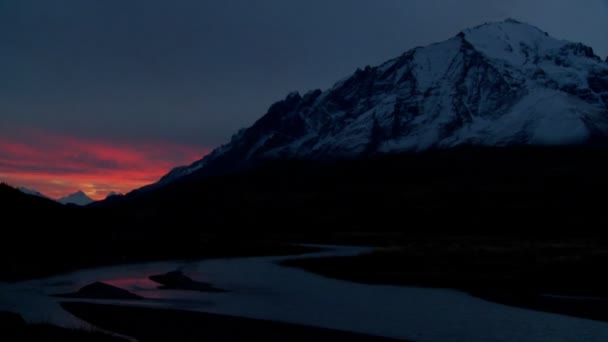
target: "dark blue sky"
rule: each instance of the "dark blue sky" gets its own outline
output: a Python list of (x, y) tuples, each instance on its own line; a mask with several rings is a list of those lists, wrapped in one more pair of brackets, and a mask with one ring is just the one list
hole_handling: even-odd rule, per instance
[(603, 58), (608, 54), (608, 4), (603, 0), (551, 0), (178, 0), (0, 0), (0, 137), (12, 141), (32, 138), (23, 131), (33, 130), (80, 139), (137, 144), (166, 142), (203, 150), (226, 142), (232, 134), (261, 116), (270, 104), (294, 90), (303, 92), (315, 88), (326, 88), (361, 66), (383, 62), (413, 47), (447, 39), (467, 27), (511, 17), (534, 24), (558, 38), (580, 41), (592, 46)]

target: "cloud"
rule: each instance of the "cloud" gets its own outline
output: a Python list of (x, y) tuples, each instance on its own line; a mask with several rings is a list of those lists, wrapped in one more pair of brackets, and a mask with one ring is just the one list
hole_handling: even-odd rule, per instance
[(56, 199), (80, 189), (95, 199), (103, 198), (112, 191), (125, 193), (133, 189), (155, 182), (172, 168), (178, 165), (187, 164), (199, 159), (209, 151), (209, 149), (164, 142), (109, 142), (56, 135), (48, 132), (33, 130), (29, 130), (12, 139), (4, 137), (0, 139), (0, 180), (14, 185), (30, 187)]

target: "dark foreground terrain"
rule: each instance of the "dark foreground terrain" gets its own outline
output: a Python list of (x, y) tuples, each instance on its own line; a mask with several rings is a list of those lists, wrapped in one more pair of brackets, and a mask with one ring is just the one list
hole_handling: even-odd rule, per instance
[(0, 203), (5, 224), (0, 252), (0, 280), (19, 279), (48, 275), (72, 269), (116, 263), (178, 258), (222, 257), (290, 253), (293, 249), (283, 243), (287, 241), (310, 241), (343, 243), (390, 244), (391, 235), (384, 235), (368, 240), (346, 235), (337, 236), (335, 232), (393, 232), (415, 237), (470, 236), (519, 236), (541, 238), (580, 236), (607, 236), (608, 215), (604, 199), (608, 191), (608, 149), (601, 147), (538, 147), (480, 148), (464, 147), (452, 150), (370, 158), (362, 160), (322, 161), (270, 161), (247, 165), (238, 170), (195, 174), (163, 187), (141, 191), (83, 208), (64, 207), (49, 201), (28, 196), (6, 186), (0, 186)]
[(4, 312), (0, 312), (0, 332), (2, 341), (11, 342), (29, 341), (48, 342), (117, 342), (127, 342), (124, 339), (99, 332), (79, 330), (66, 329), (45, 324), (26, 324), (20, 316), (15, 314)]
[(460, 289), (485, 299), (506, 304), (604, 321), (608, 321), (608, 279), (603, 272), (608, 262), (608, 238), (553, 238), (466, 236), (434, 237), (410, 237), (389, 247), (381, 248), (370, 254), (354, 257), (341, 257), (314, 259), (302, 259), (286, 261), (283, 265), (301, 268), (330, 277), (364, 283)]
[(540, 234), (549, 229), (550, 233), (594, 232), (595, 228), (608, 223), (608, 214), (602, 200), (608, 191), (608, 148), (592, 147), (526, 147), (492, 148), (463, 147), (454, 149), (402, 155), (375, 157), (359, 160), (323, 161), (263, 161), (230, 171), (203, 170), (162, 188), (135, 192), (129, 196), (98, 204), (96, 209), (119, 222), (141, 223), (151, 219), (155, 224), (177, 225), (202, 231), (255, 231), (308, 232), (313, 228), (327, 232), (344, 231), (396, 231), (414, 234), (443, 233)]
[(135, 193), (85, 208), (66, 207), (24, 194), (0, 184), (0, 205), (4, 221), (0, 253), (0, 281), (13, 281), (47, 276), (75, 269), (114, 264), (173, 259), (191, 259), (303, 253), (309, 249), (290, 244), (296, 242), (370, 245), (384, 247), (372, 254), (360, 257), (294, 261), (288, 264), (332, 277), (368, 283), (458, 288), (493, 301), (607, 321), (608, 284), (603, 271), (608, 263), (608, 212), (604, 201), (608, 190), (608, 149), (601, 147), (523, 148), (465, 148), (416, 154), (341, 161), (269, 161), (247, 166), (237, 172), (194, 174), (168, 186)]
[(79, 303), (64, 303), (63, 307), (75, 315), (95, 325), (105, 329), (136, 338), (141, 342), (198, 341), (269, 341), (326, 341), (337, 342), (341, 341), (358, 342), (387, 342), (395, 340), (333, 330), (290, 324), (210, 314), (170, 310), (162, 310)]

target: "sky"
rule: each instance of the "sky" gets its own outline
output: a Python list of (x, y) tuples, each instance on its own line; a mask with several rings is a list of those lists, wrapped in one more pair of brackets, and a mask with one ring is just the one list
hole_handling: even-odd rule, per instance
[(156, 181), (173, 167), (194, 162), (216, 147), (227, 142), (234, 133), (262, 116), (270, 105), (291, 92), (325, 89), (362, 66), (379, 64), (412, 48), (447, 39), (466, 28), (511, 17), (535, 25), (556, 37), (585, 43), (604, 59), (608, 54), (608, 0), (237, 0), (0, 0), (0, 180), (13, 185), (33, 188), (55, 198), (80, 190), (99, 200), (112, 191), (123, 193)]

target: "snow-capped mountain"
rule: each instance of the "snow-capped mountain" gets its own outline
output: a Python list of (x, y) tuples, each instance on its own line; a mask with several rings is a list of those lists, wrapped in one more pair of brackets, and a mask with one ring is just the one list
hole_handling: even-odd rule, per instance
[(17, 189), (23, 193), (47, 199), (51, 199), (49, 197), (35, 190), (24, 187), (18, 187)]
[(485, 24), (462, 32), (450, 39), (430, 46), (413, 49), (381, 65), (357, 70), (354, 74), (325, 91), (315, 90), (303, 95), (293, 93), (271, 106), (267, 113), (252, 126), (237, 133), (229, 143), (217, 149), (205, 158), (189, 166), (175, 169), (161, 180), (162, 184), (203, 169), (234, 168), (253, 160), (273, 158), (304, 159), (350, 158), (381, 154), (454, 147), (460, 145), (500, 146), (513, 145), (566, 145), (604, 142), (608, 134), (608, 62), (596, 56), (591, 48), (584, 45), (553, 38), (536, 27), (510, 19), (503, 22)]
[(85, 206), (93, 202), (94, 202), (94, 200), (88, 197), (84, 192), (80, 191), (79, 191), (75, 193), (59, 199), (58, 202), (62, 204), (71, 204), (81, 206)]

